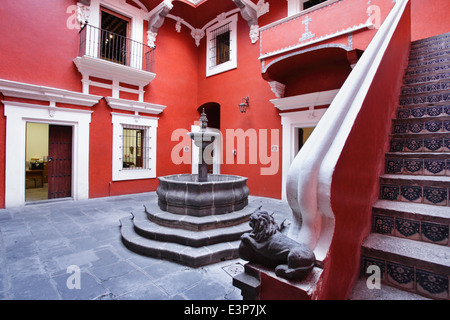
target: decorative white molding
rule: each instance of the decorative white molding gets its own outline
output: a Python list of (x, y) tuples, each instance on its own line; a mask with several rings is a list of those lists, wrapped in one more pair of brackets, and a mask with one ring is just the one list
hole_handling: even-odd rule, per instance
[(156, 115), (162, 113), (167, 106), (150, 103), (142, 102), (131, 100), (122, 99), (110, 97), (105, 97), (108, 105), (113, 109), (126, 110), (135, 112), (135, 116), (139, 113), (155, 114)]
[(282, 98), (270, 100), (271, 103), (273, 103), (275, 107), (281, 111), (285, 111), (302, 108), (306, 108), (318, 106), (330, 105), (339, 91), (339, 89), (334, 89), (336, 90), (331, 90), (311, 93), (289, 97)]
[(176, 21), (176, 28), (177, 32), (181, 32), (181, 25), (185, 25), (187, 27), (191, 30), (191, 35), (194, 39), (197, 47), (200, 45), (200, 41), (204, 38), (205, 34), (205, 30), (211, 26), (222, 21), (227, 17), (239, 12), (239, 8), (237, 8), (224, 13), (223, 13), (219, 15), (214, 19), (210, 21), (201, 28), (195, 28), (187, 22), (182, 19), (182, 18), (169, 14), (168, 13), (166, 17), (172, 19)]
[(240, 10), (242, 18), (246, 20), (250, 28), (250, 32), (249, 34), (252, 44), (256, 43), (259, 39), (259, 33), (258, 18), (265, 13), (269, 12), (269, 3), (267, 3), (263, 0), (259, 0), (258, 4), (254, 4), (252, 1), (246, 0), (232, 0)]
[[(263, 54), (257, 59), (261, 60), (264, 59), (287, 52), (292, 51), (305, 47), (321, 42), (334, 38), (347, 34), (351, 34), (350, 35), (356, 31), (361, 30), (366, 28), (371, 29), (373, 28), (373, 24), (369, 20), (369, 22), (355, 26), (323, 36), (321, 36), (310, 41), (299, 43), (295, 45), (285, 48), (280, 49), (269, 53)], [(261, 27), (260, 30), (261, 32)]]
[(156, 74), (116, 63), (84, 55), (83, 57), (78, 57), (73, 60), (79, 71), (83, 77), (82, 81), (83, 83), (83, 92), (88, 93), (91, 82), (88, 77), (96, 77), (113, 81), (117, 83), (116, 87), (113, 86), (113, 96), (118, 96), (118, 83), (121, 82), (133, 85), (139, 86), (141, 92), (143, 92), (143, 88), (151, 82), (156, 76)]
[(163, 24), (165, 19), (169, 12), (173, 7), (171, 1), (163, 1), (161, 3), (148, 13), (148, 30), (147, 34), (148, 38), (148, 46), (155, 48), (155, 42), (158, 30)]
[(82, 25), (89, 22), (90, 14), (90, 6), (82, 4), (83, 3), (77, 3), (77, 21)]
[(270, 81), (269, 84), (273, 93), (275, 93), (275, 94), (277, 98), (282, 98), (284, 97), (285, 89), (286, 85), (282, 83), (275, 81)]
[(153, 48), (157, 47), (156, 46), (155, 42), (156, 40), (157, 32), (153, 32), (149, 30), (147, 32), (147, 45)]
[(194, 39), (197, 47), (199, 47), (201, 39), (204, 38), (205, 34), (205, 31), (202, 29), (195, 29), (191, 31), (191, 35)]
[(98, 103), (102, 97), (100, 96), (93, 95), (76, 92), (60, 89), (49, 87), (35, 85), (12, 81), (0, 79), (0, 91), (4, 96), (37, 100), (42, 101), (49, 101), (54, 107), (54, 103), (63, 103), (76, 105), (80, 106), (91, 107)]

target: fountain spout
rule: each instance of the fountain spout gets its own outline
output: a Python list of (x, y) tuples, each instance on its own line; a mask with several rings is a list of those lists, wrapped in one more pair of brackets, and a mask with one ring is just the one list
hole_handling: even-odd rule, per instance
[(206, 131), (207, 125), (208, 120), (206, 115), (204, 108), (199, 120), (200, 122), (200, 132), (189, 132), (188, 134), (190, 138), (194, 140), (194, 144), (200, 148), (199, 156), (198, 171), (198, 182), (204, 182), (208, 181), (208, 164), (205, 158), (205, 150), (210, 144), (214, 142), (215, 138), (220, 134)]

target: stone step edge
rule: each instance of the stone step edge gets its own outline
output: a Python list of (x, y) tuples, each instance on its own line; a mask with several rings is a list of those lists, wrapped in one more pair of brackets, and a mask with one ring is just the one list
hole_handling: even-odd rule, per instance
[(128, 249), (139, 254), (151, 257), (173, 261), (187, 266), (195, 268), (221, 261), (234, 259), (238, 257), (238, 251), (240, 240), (236, 241), (216, 244), (196, 248), (174, 243), (157, 241), (144, 238), (134, 232), (134, 226), (130, 218), (125, 218), (120, 220), (120, 228), (122, 241)]
[(411, 139), (409, 138), (418, 139), (439, 139), (450, 138), (450, 132), (428, 132), (424, 133), (390, 133), (389, 135), (391, 139)]
[(398, 182), (402, 185), (406, 185), (415, 184), (422, 186), (427, 186), (446, 187), (450, 187), (450, 177), (441, 175), (439, 176), (432, 176), (412, 175), (402, 174), (404, 175), (388, 174), (384, 174), (380, 176), (380, 181), (393, 180)]
[(450, 275), (450, 248), (426, 242), (418, 241), (375, 233), (371, 233), (364, 241), (362, 245), (362, 256), (381, 259), (435, 273), (443, 275)]
[(249, 220), (250, 216), (258, 207), (250, 204), (241, 210), (229, 213), (218, 215), (213, 215), (201, 217), (182, 215), (170, 213), (162, 210), (156, 205), (152, 203), (144, 204), (145, 211), (149, 220), (163, 226), (194, 231), (201, 231), (221, 227), (229, 227), (243, 223)]
[(424, 221), (433, 220), (438, 223), (450, 223), (450, 215), (448, 207), (444, 207), (425, 204), (419, 203), (411, 203), (395, 201), (385, 200), (377, 200), (373, 206), (372, 209), (378, 212), (384, 212), (385, 215), (393, 216), (397, 216), (403, 218), (407, 218), (419, 220)]
[(172, 242), (195, 247), (199, 247), (212, 244), (237, 240), (239, 240), (243, 233), (252, 231), (247, 221), (246, 222), (233, 226), (207, 230), (197, 231), (173, 228), (156, 224), (148, 220), (145, 212), (133, 212), (133, 220), (135, 231), (141, 236), (152, 240)]
[[(414, 123), (439, 122), (450, 121), (450, 115), (445, 114), (441, 114), (437, 116), (428, 116), (430, 115), (419, 117), (400, 118), (396, 118), (392, 119), (393, 124), (399, 124), (404, 123), (408, 124), (410, 123)], [(449, 131), (444, 131), (447, 132)]]
[(385, 157), (387, 159), (421, 159), (419, 160), (425, 159), (450, 160), (450, 152), (386, 152)]
[(384, 283), (381, 284), (379, 289), (375, 288), (371, 289), (370, 290), (367, 284), (367, 280), (364, 276), (357, 279), (357, 280), (353, 288), (351, 295), (349, 296), (349, 300), (405, 300), (430, 300), (430, 299), (412, 292), (406, 291), (389, 285)]

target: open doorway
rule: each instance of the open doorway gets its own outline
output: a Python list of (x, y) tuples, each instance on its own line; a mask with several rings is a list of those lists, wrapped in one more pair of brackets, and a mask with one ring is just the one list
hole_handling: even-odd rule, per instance
[(26, 129), (25, 188), (25, 202), (32, 202), (60, 198), (66, 198), (72, 196), (71, 188), (72, 184), (72, 126), (51, 125), (43, 123), (39, 123), (27, 122)]
[[(204, 111), (208, 120), (207, 129), (208, 131), (212, 131), (220, 133), (220, 104), (215, 102), (209, 102), (204, 104), (197, 108), (197, 110), (200, 115)], [(205, 160), (208, 164), (208, 174), (220, 174), (221, 152), (221, 139), (220, 137), (213, 142), (213, 148), (211, 154), (204, 154)]]

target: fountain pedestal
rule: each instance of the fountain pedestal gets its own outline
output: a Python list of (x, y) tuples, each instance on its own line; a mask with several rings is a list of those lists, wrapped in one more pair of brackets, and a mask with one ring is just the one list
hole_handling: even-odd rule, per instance
[(143, 212), (133, 212), (133, 219), (121, 219), (121, 230), (123, 243), (130, 249), (141, 254), (175, 261), (189, 266), (196, 267), (217, 262), (223, 260), (238, 258), (238, 251), (241, 235), (249, 230), (248, 219), (256, 208), (248, 205), (249, 190), (247, 186), (247, 178), (233, 175), (209, 175), (207, 162), (204, 155), (219, 134), (206, 131), (207, 122), (206, 115), (203, 110), (200, 120), (200, 131), (188, 134), (200, 149), (198, 175), (192, 174), (182, 174), (159, 177), (159, 185), (156, 192), (158, 200), (146, 203)]

